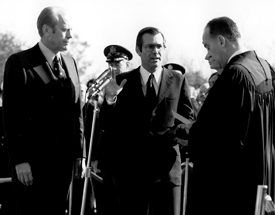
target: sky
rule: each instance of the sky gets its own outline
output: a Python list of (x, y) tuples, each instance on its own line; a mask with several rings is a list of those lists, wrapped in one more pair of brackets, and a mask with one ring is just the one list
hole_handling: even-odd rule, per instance
[[(44, 7), (51, 6), (59, 6), (64, 8), (69, 12), (72, 17), (73, 32), (77, 34), (81, 41), (86, 41), (91, 45), (85, 57), (92, 60), (94, 65), (93, 69), (99, 70), (108, 68), (103, 51), (105, 47), (111, 44), (116, 44), (124, 46), (133, 53), (133, 57), (132, 64), (134, 67), (140, 65), (140, 60), (135, 51), (135, 41), (138, 33), (143, 27), (152, 26), (159, 28), (165, 35), (169, 52), (167, 56), (167, 61), (177, 63), (181, 63), (184, 59), (196, 70), (202, 70), (208, 77), (211, 73), (208, 63), (204, 59), (206, 52), (202, 44), (202, 36), (203, 30), (207, 22), (213, 18), (221, 16), (227, 16), (233, 19), (237, 24), (246, 43), (258, 52), (259, 55), (275, 64), (275, 0), (21, 0), (0, 0), (0, 32), (13, 32), (17, 38), (25, 42), (29, 47), (34, 45), (40, 40), (36, 27), (36, 21), (39, 14)], [(90, 74), (94, 71), (86, 71)]]

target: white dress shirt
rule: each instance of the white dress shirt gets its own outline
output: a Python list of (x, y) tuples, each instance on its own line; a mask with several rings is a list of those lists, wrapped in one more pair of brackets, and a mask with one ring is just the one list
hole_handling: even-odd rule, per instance
[(39, 46), (41, 51), (45, 57), (52, 69), (53, 67), (53, 60), (56, 55), (60, 60), (61, 58), (60, 59), (60, 55), (59, 51), (57, 54), (55, 54), (42, 43), (42, 41), (39, 41)]
[[(142, 80), (142, 88), (145, 96), (146, 94), (147, 82), (151, 73), (148, 72), (144, 67), (140, 66), (140, 73), (142, 78), (141, 82)], [(154, 76), (153, 83), (156, 93), (156, 95), (158, 95), (159, 87), (161, 79), (162, 67), (160, 68), (156, 71), (153, 73), (152, 73)]]

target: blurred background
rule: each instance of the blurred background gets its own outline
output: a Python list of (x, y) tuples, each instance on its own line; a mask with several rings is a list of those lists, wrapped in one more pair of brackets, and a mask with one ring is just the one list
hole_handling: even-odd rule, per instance
[(22, 1), (14, 0), (1, 0), (0, 7), (0, 80), (2, 78), (5, 61), (11, 53), (34, 46), (40, 40), (36, 26), (37, 17), (43, 8), (49, 6), (60, 6), (68, 10), (72, 18), (74, 37), (71, 42), (68, 53), (76, 59), (79, 69), (81, 82), (86, 83), (89, 79), (96, 77), (106, 69), (107, 65), (103, 50), (107, 46), (111, 44), (119, 44), (129, 49), (134, 56), (131, 62), (131, 68), (135, 68), (140, 65), (140, 60), (135, 51), (135, 40), (140, 29), (149, 26), (158, 27), (165, 35), (167, 42), (167, 48), (163, 60), (163, 64), (170, 62), (181, 64), (185, 67), (188, 80), (190, 85), (197, 89), (200, 85), (204, 83), (213, 72), (205, 59), (206, 51), (202, 44), (202, 33), (207, 22), (211, 19), (220, 16), (228, 16), (236, 22), (240, 30), (247, 48), (256, 50), (260, 56), (267, 59), (273, 66), (275, 62), (275, 18), (274, 14), (275, 0), (26, 0)]

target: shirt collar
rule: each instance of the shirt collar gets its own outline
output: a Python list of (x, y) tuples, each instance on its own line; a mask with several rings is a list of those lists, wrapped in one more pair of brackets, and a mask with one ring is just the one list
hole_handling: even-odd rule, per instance
[(227, 62), (228, 64), (233, 57), (242, 53), (246, 51), (241, 49), (240, 49), (236, 51), (235, 51), (228, 60), (229, 61)]
[[(147, 82), (149, 77), (152, 74), (150, 73), (141, 65), (140, 67), (140, 71), (142, 78), (143, 83), (145, 86)], [(162, 68), (161, 66), (158, 70), (153, 73), (157, 84), (159, 87), (161, 76)]]
[(44, 45), (42, 41), (39, 41), (39, 46), (41, 51), (45, 57), (47, 61), (48, 61), (51, 66), (53, 66), (53, 60), (56, 55), (60, 60), (60, 55), (59, 51), (57, 54), (55, 54), (49, 49)]

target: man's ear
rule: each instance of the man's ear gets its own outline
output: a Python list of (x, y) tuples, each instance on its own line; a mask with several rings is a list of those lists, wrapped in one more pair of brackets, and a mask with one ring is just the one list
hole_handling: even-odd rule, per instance
[(43, 35), (48, 36), (51, 30), (52, 30), (51, 27), (47, 26), (49, 25), (44, 24), (42, 28), (43, 34)]
[(130, 61), (128, 61), (127, 60), (126, 65), (127, 70), (129, 70), (130, 66)]
[(136, 53), (140, 56), (141, 56), (141, 52), (138, 46), (136, 46), (135, 51), (136, 49)]
[(218, 36), (218, 41), (221, 46), (224, 47), (226, 43), (226, 41), (225, 37), (224, 37), (221, 35)]

